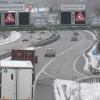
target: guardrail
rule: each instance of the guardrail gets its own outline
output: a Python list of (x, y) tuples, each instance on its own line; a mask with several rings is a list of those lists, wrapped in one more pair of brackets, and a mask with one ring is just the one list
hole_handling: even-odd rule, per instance
[(89, 67), (88, 67), (90, 71), (93, 75), (100, 75), (100, 70), (97, 69), (92, 67), (90, 64)]
[(88, 54), (88, 52), (92, 49), (93, 45), (97, 42), (95, 40), (92, 45), (86, 50), (85, 51), (84, 53), (87, 58), (88, 58), (88, 61), (90, 64), (91, 58)]
[[(95, 38), (94, 41), (92, 45), (90, 46), (89, 47), (86, 51), (85, 49), (85, 56), (88, 57), (89, 57), (87, 53), (91, 50), (96, 43), (97, 41)], [(94, 34), (96, 33), (92, 31)], [(96, 36), (95, 35), (95, 37), (96, 37)]]
[(100, 76), (91, 76), (78, 80), (79, 83), (100, 83)]
[(60, 35), (55, 33), (50, 36), (50, 37), (40, 41), (36, 42), (31, 45), (34, 45), (36, 47), (46, 45), (55, 41), (59, 39), (60, 37)]
[(86, 50), (85, 51), (85, 56), (89, 57), (87, 54), (92, 48), (95, 44), (97, 41), (94, 41), (92, 45)]
[(99, 73), (99, 71), (91, 66), (92, 65), (89, 65), (91, 61), (91, 57), (88, 55), (88, 52), (92, 49), (95, 44), (96, 44), (97, 40), (93, 40), (95, 41), (91, 44), (93, 45), (91, 45), (86, 49), (84, 53), (88, 60), (88, 64), (89, 62), (88, 67), (89, 71), (94, 75), (98, 75)]
[(72, 30), (97, 30), (95, 29), (100, 30), (100, 26), (92, 26), (88, 24), (84, 25), (65, 25), (57, 24), (55, 25), (49, 25), (45, 27), (38, 28), (31, 25), (26, 25), (12, 26), (0, 26), (0, 30), (3, 31), (13, 31), (14, 30), (19, 31), (23, 30), (23, 31), (27, 30), (25, 31), (35, 31), (48, 30), (49, 27), (51, 30), (69, 30), (67, 29)]

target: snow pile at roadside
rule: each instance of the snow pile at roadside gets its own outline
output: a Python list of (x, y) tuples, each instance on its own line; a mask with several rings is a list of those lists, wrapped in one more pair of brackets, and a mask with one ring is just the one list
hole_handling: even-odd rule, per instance
[(100, 55), (98, 54), (93, 54), (93, 52), (96, 53), (96, 46), (95, 44), (88, 54), (90, 57), (91, 58), (91, 62), (89, 62), (91, 66), (92, 65), (93, 68), (97, 68), (100, 69), (100, 66), (98, 65), (100, 60)]
[(100, 94), (99, 96), (100, 92), (100, 83), (91, 83), (93, 84), (89, 83), (80, 83), (73, 81), (65, 80), (61, 80), (57, 79), (56, 81), (55, 79), (54, 86), (54, 91), (56, 100), (100, 100)]
[(7, 38), (0, 41), (0, 45), (2, 45), (12, 42), (17, 41), (19, 38), (20, 40), (21, 34), (19, 33), (20, 32), (12, 31), (11, 35)]
[(93, 83), (91, 84), (87, 83), (84, 83), (80, 84), (80, 89), (81, 87), (80, 91), (81, 99), (84, 100), (100, 100), (100, 83)]

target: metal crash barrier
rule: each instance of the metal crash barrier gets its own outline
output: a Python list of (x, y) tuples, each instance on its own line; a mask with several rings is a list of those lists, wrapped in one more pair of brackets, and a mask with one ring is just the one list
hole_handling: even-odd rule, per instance
[(58, 34), (54, 34), (48, 38), (44, 40), (39, 41), (35, 43), (32, 44), (36, 47), (39, 46), (46, 45), (55, 41), (59, 39), (60, 37), (60, 35)]

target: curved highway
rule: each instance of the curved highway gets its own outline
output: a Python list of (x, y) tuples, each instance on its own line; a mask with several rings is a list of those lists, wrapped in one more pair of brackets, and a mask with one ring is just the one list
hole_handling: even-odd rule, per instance
[[(58, 78), (61, 79), (72, 80), (76, 76), (77, 79), (81, 78), (86, 76), (84, 72), (83, 68), (85, 64), (85, 60), (81, 58), (81, 63), (77, 65), (78, 69), (77, 71), (76, 64), (80, 57), (83, 53), (93, 42), (93, 36), (88, 33), (84, 31), (80, 31), (79, 34), (78, 39), (79, 37), (79, 41), (70, 41), (70, 40), (73, 35), (73, 31), (63, 31), (59, 33), (61, 35), (61, 39), (52, 44), (42, 47), (40, 48), (42, 49), (38, 49), (36, 53), (38, 54), (39, 58), (39, 63), (35, 65), (36, 71), (36, 79), (34, 84), (35, 86), (34, 90), (35, 95), (34, 93), (35, 100), (55, 100), (53, 90), (53, 86), (51, 86), (50, 81), (51, 80)], [(55, 58), (45, 58), (44, 55), (46, 51), (46, 48), (53, 48), (55, 49), (57, 54)], [(44, 95), (47, 94), (49, 95)], [(42, 83), (44, 84), (41, 84)], [(42, 92), (43, 91), (45, 92)]]
[[(86, 76), (84, 72), (83, 67), (85, 65), (85, 61), (84, 58), (80, 58), (80, 57), (83, 53), (93, 42), (93, 36), (88, 33), (84, 31), (80, 31), (79, 34), (79, 36), (77, 36), (79, 39), (79, 41), (70, 41), (73, 35), (73, 31), (62, 31), (59, 33), (61, 37), (62, 38), (57, 41), (51, 44), (41, 47), (38, 49), (36, 51), (37, 54), (39, 59), (39, 63), (35, 65), (36, 77), (34, 84), (34, 100), (55, 100), (53, 90), (52, 81), (57, 78), (69, 80), (75, 79), (74, 78), (75, 75), (77, 79)], [(56, 57), (53, 58), (45, 57), (44, 56), (47, 48), (54, 48), (56, 52)], [(2, 59), (1, 57), (0, 59)]]

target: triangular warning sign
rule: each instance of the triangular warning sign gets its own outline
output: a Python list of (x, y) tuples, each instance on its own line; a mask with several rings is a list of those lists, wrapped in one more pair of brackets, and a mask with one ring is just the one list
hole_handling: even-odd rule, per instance
[(8, 12), (7, 18), (6, 16), (5, 22), (15, 22), (15, 20), (10, 12), (9, 14)]
[(75, 20), (78, 21), (85, 21), (85, 19), (82, 13), (80, 11), (77, 15)]

